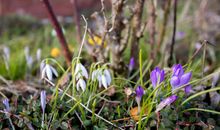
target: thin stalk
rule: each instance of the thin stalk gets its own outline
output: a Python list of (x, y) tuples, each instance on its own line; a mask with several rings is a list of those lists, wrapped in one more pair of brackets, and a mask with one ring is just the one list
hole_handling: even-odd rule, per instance
[(175, 42), (176, 31), (176, 27), (177, 15), (177, 0), (174, 0), (174, 8), (173, 12), (174, 10), (173, 24), (173, 30), (172, 41), (170, 51), (170, 55), (168, 63), (169, 66), (171, 66), (173, 61), (173, 54)]
[(50, 2), (47, 0), (41, 0), (47, 11), (47, 13), (51, 22), (52, 22), (52, 24), (57, 34), (58, 40), (59, 38), (60, 44), (61, 46), (63, 51), (62, 51), (64, 55), (66, 61), (69, 66), (71, 63), (72, 56), (71, 52), (70, 52), (65, 38), (61, 27), (55, 15), (51, 5), (50, 6)]

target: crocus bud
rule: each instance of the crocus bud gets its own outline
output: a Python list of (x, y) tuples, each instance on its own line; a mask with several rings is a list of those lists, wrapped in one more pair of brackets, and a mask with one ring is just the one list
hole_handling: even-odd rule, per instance
[(150, 77), (151, 81), (154, 88), (157, 86), (157, 83), (160, 83), (164, 80), (165, 74), (164, 70), (162, 70), (158, 67), (157, 67), (151, 72)]
[(140, 102), (142, 97), (144, 94), (144, 89), (140, 86), (139, 86), (135, 89), (136, 97), (136, 101), (138, 105), (138, 114), (140, 111), (141, 106), (140, 108)]
[(46, 102), (46, 91), (42, 90), (44, 91), (41, 91), (40, 97), (41, 101), (41, 106), (43, 113), (45, 112)]
[(160, 103), (156, 108), (156, 112), (155, 110), (156, 113), (163, 109), (164, 107), (169, 105), (176, 101), (178, 97), (179, 96), (173, 95), (169, 97), (168, 97), (162, 101)]
[(141, 99), (144, 94), (144, 89), (140, 86), (138, 86), (135, 90), (136, 94), (136, 98), (137, 97)]
[(133, 70), (135, 66), (135, 62), (134, 57), (131, 57), (129, 64), (129, 71), (132, 71)]
[(10, 111), (9, 100), (7, 99), (5, 99), (2, 101), (5, 107), (5, 111), (9, 112)]

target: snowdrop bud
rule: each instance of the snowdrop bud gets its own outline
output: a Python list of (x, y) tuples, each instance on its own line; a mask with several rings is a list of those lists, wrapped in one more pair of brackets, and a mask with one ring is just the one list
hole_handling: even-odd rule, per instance
[(41, 91), (40, 100), (41, 98), (41, 106), (43, 113), (45, 112), (46, 102), (46, 91)]

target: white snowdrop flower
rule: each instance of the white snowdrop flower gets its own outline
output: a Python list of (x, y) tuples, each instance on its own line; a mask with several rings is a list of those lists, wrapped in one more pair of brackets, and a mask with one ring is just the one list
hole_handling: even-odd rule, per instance
[(6, 59), (4, 60), (7, 60), (9, 63), (10, 55), (10, 49), (6, 46), (3, 47), (3, 52)]
[(104, 74), (105, 76), (107, 81), (107, 85), (110, 85), (111, 83), (111, 75), (108, 69), (106, 69), (104, 70)]
[(38, 48), (36, 53), (36, 57), (37, 61), (40, 61), (41, 59), (41, 50), (42, 49)]
[(88, 79), (88, 73), (85, 67), (80, 63), (79, 62), (76, 66), (74, 76), (75, 74), (77, 81), (80, 77), (84, 77), (83, 76), (87, 79)]
[(46, 78), (51, 81), (53, 78), (53, 74), (57, 77), (58, 77), (58, 73), (57, 72), (51, 65), (47, 64), (45, 64), (41, 72), (41, 76), (42, 80), (44, 78)]
[(86, 82), (81, 78), (80, 78), (77, 83), (76, 86), (77, 91), (79, 91), (79, 89), (80, 87), (83, 91), (84, 92), (86, 88)]
[(102, 81), (102, 85), (103, 85), (106, 90), (108, 86), (107, 82), (106, 77), (105, 75), (104, 75), (101, 76)]
[(96, 81), (97, 80), (99, 84), (99, 87), (103, 86), (103, 87), (107, 89), (107, 88), (111, 83), (111, 75), (108, 69), (103, 70), (99, 69), (95, 70), (92, 72), (92, 81)]

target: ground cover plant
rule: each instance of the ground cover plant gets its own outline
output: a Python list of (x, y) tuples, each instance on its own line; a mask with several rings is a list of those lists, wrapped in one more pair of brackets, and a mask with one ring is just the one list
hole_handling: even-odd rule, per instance
[[(48, 15), (49, 24), (42, 23), (26, 16), (13, 16), (5, 17), (0, 32), (0, 101), (0, 129), (29, 129), (33, 130), (38, 129), (134, 129), (148, 129), (167, 130), (172, 129), (181, 130), (196, 129), (220, 129), (220, 93), (219, 81), (220, 77), (218, 36), (216, 32), (219, 27), (213, 23), (219, 16), (208, 13), (214, 18), (210, 26), (214, 26), (212, 30), (205, 30), (202, 19), (208, 11), (209, 4), (207, 0), (201, 1), (189, 1), (168, 0), (164, 1), (142, 0), (129, 1), (123, 0), (111, 0), (111, 10), (107, 9), (105, 0), (100, 0), (100, 10), (89, 16), (77, 14), (74, 24), (59, 23), (48, 0), (42, 0), (42, 7)], [(20, 22), (20, 28), (13, 21)]]

